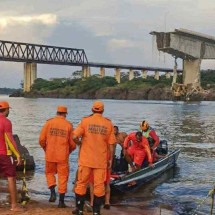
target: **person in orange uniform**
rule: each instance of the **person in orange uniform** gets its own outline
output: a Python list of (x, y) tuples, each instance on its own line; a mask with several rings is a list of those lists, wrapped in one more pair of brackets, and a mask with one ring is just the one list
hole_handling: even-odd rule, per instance
[[(107, 168), (106, 173), (106, 177), (104, 182), (105, 188), (105, 194), (104, 209), (105, 209), (109, 210), (110, 208), (110, 192), (111, 194), (110, 186), (111, 170), (110, 168)], [(90, 206), (93, 206), (94, 196), (94, 190), (93, 186), (94, 182), (93, 174), (92, 173), (89, 180), (90, 192)], [(108, 161), (109, 159), (109, 154), (108, 156)]]
[(149, 142), (151, 149), (154, 151), (157, 147), (160, 141), (159, 138), (156, 133), (154, 129), (150, 127), (147, 121), (143, 120), (141, 124), (140, 123), (140, 128), (142, 132), (143, 136), (147, 138)]
[[(142, 132), (131, 132), (126, 138), (124, 142), (124, 151), (125, 157), (127, 161), (130, 165), (132, 170), (132, 172), (141, 169), (142, 164), (146, 157), (147, 155), (147, 159), (150, 167), (151, 165), (152, 167), (153, 160), (150, 149), (148, 141), (143, 135), (142, 137)], [(134, 165), (133, 163), (134, 161)]]
[[(114, 134), (114, 130), (112, 122), (107, 118), (103, 117), (104, 107), (103, 102), (99, 101), (95, 101), (92, 107), (93, 114), (89, 116), (83, 118), (77, 128), (75, 129), (73, 139), (76, 140), (79, 138), (82, 138), (79, 156), (78, 165), (78, 176), (75, 188), (76, 202), (76, 214), (83, 215), (83, 208), (85, 200), (87, 187), (91, 174), (93, 174), (94, 182), (94, 190), (93, 213), (95, 215), (100, 215), (100, 208), (103, 202), (105, 193), (105, 188), (104, 183), (106, 175), (107, 168), (111, 168), (113, 156), (114, 146), (116, 139)], [(108, 150), (110, 154), (109, 161), (107, 160)]]
[(23, 209), (17, 205), (17, 199), (16, 178), (16, 169), (15, 164), (12, 157), (12, 154), (14, 154), (17, 160), (17, 165), (21, 165), (21, 157), (19, 151), (18, 151), (16, 143), (13, 137), (12, 130), (12, 125), (11, 121), (7, 118), (9, 114), (9, 103), (5, 101), (0, 101), (0, 175), (2, 172), (4, 176), (7, 177), (8, 181), (8, 187), (10, 195), (11, 201), (11, 210), (14, 211), (23, 211)]
[(55, 174), (58, 174), (58, 191), (60, 195), (58, 207), (61, 208), (65, 208), (66, 206), (64, 202), (65, 194), (67, 191), (67, 185), (69, 174), (69, 155), (76, 147), (75, 143), (72, 138), (73, 126), (66, 118), (67, 112), (67, 107), (63, 106), (58, 106), (57, 110), (57, 114), (54, 118), (47, 120), (47, 121), (41, 131), (39, 139), (39, 143), (45, 152), (45, 157), (46, 163), (45, 172), (48, 186), (51, 192), (49, 202), (56, 202), (56, 195), (55, 191), (56, 181)]

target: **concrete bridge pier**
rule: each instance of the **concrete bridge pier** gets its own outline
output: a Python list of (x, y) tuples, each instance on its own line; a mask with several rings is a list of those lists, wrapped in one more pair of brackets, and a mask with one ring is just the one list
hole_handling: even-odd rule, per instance
[(102, 67), (100, 69), (100, 77), (103, 78), (105, 77), (105, 69), (106, 68)]
[(82, 69), (83, 78), (86, 78), (91, 76), (90, 66), (89, 68), (89, 66), (83, 66)]
[(90, 67), (87, 67), (87, 77), (90, 77), (91, 75), (91, 71)]
[(154, 79), (159, 80), (160, 76), (159, 78), (159, 71), (155, 71)]
[(183, 60), (183, 82), (185, 85), (186, 87), (188, 84), (192, 84), (194, 87), (198, 87), (201, 86), (200, 79), (200, 71), (201, 59), (196, 59), (194, 60)]
[(119, 70), (119, 68), (115, 68), (115, 78), (118, 83), (120, 83), (121, 79), (120, 81), (121, 78), (120, 68)]
[(173, 74), (172, 87), (177, 81), (177, 66), (174, 66), (173, 73)]
[(170, 72), (167, 72), (165, 73), (166, 79), (170, 79), (171, 77), (171, 76)]
[(30, 92), (31, 88), (31, 87), (36, 79), (37, 77), (37, 64), (35, 63), (24, 63), (24, 92)]
[(140, 71), (142, 72), (142, 77), (143, 79), (147, 79), (147, 71), (145, 70)]
[(129, 80), (135, 79), (134, 78), (134, 72), (131, 68), (129, 71)]

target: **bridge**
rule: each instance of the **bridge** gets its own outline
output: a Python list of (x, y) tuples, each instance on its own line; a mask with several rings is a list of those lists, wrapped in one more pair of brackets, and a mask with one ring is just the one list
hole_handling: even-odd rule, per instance
[(181, 58), (183, 61), (183, 85), (191, 85), (194, 87), (201, 87), (200, 78), (200, 71), (201, 61), (204, 59), (215, 59), (215, 37), (199, 33), (184, 29), (175, 29), (175, 32), (154, 32), (149, 33), (156, 36), (157, 47), (159, 51), (162, 51), (170, 54), (176, 58)]
[(142, 73), (142, 78), (147, 79), (147, 71), (154, 71), (155, 73), (154, 78), (159, 80), (159, 72), (166, 72), (166, 78), (171, 78), (171, 72), (173, 72), (173, 79), (176, 79), (176, 73), (183, 71), (174, 69), (167, 68), (151, 67), (138, 66), (132, 65), (112, 64), (102, 63), (88, 62), (88, 60), (85, 51), (82, 49), (70, 48), (53, 46), (34, 44), (25, 43), (8, 41), (4, 41), (0, 40), (0, 61), (24, 62), (24, 91), (29, 92), (33, 83), (37, 77), (37, 63), (44, 64), (60, 65), (77, 66), (81, 66), (84, 79), (85, 78), (91, 76), (90, 67), (100, 67), (100, 76), (103, 77), (105, 76), (105, 68), (111, 68), (115, 69), (115, 77), (118, 83), (120, 83), (120, 79), (121, 69), (129, 69), (129, 80), (132, 80), (134, 77), (134, 70), (140, 70)]

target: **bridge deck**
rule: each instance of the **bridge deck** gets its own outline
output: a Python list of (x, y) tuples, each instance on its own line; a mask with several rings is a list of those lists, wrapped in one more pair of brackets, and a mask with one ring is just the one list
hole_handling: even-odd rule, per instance
[[(144, 66), (129, 65), (119, 64), (101, 63), (95, 62), (88, 62), (88, 60), (84, 50), (82, 49), (70, 48), (53, 46), (34, 44), (25, 43), (8, 41), (4, 41), (0, 40), (0, 61), (7, 61), (20, 62), (29, 63), (52, 64), (57, 65), (80, 66), (98, 67), (109, 68), (113, 68), (137, 70), (156, 71), (169, 72), (173, 72), (173, 69), (169, 68), (152, 67)], [(182, 70), (178, 70), (178, 72), (182, 72)]]

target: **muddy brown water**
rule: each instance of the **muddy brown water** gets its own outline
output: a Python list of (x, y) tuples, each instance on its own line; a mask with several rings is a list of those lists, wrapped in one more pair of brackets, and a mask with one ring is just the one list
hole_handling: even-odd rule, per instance
[[(144, 119), (148, 120), (151, 126), (155, 128), (161, 139), (166, 139), (170, 148), (181, 148), (181, 152), (176, 167), (134, 192), (112, 196), (111, 203), (114, 207), (124, 210), (126, 207), (130, 213), (134, 212), (138, 210), (142, 211), (157, 208), (161, 211), (172, 211), (172, 214), (188, 215), (193, 213), (198, 206), (206, 197), (209, 190), (213, 188), (215, 179), (215, 107), (215, 102), (200, 102), (194, 103), (163, 101), (135, 101), (113, 100), (104, 100), (105, 106), (105, 110), (104, 115), (112, 120), (115, 125), (118, 125), (121, 131), (130, 132), (138, 129), (140, 122)], [(38, 143), (39, 133), (44, 122), (55, 115), (57, 105), (67, 105), (69, 112), (67, 118), (76, 126), (82, 117), (91, 114), (92, 100), (64, 99), (41, 99), (9, 98), (0, 95), (0, 99), (7, 99), (10, 103), (12, 107), (9, 117), (13, 123), (13, 129), (14, 133), (18, 134), (22, 144), (26, 146), (34, 157), (36, 164), (36, 168), (34, 172), (28, 172), (27, 177), (27, 184), (32, 199), (43, 201), (47, 201), (49, 193), (46, 184), (44, 172), (44, 154)], [(77, 150), (70, 157), (70, 174), (66, 198), (67, 202), (74, 201), (74, 193), (72, 193), (72, 183), (74, 179), (77, 166)], [(211, 199), (207, 198), (199, 209), (197, 214), (210, 214)], [(22, 184), (20, 172), (17, 183), (19, 188)], [(3, 190), (6, 182), (0, 178), (0, 185)], [(4, 198), (4, 193), (1, 192), (0, 199)]]

